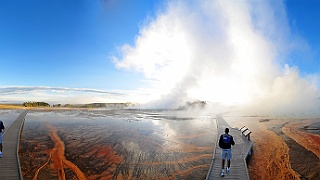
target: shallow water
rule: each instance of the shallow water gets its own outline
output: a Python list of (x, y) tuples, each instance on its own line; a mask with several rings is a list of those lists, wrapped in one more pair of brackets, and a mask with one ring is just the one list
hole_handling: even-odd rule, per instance
[(84, 111), (60, 111), (44, 112), (36, 111), (27, 113), (26, 120), (21, 139), (19, 155), (24, 179), (54, 179), (63, 178), (72, 179), (76, 178), (81, 179), (175, 179), (180, 178), (187, 179), (204, 179), (210, 166), (214, 145), (217, 134), (214, 114), (208, 114), (186, 113), (182, 111), (157, 111), (123, 110), (98, 110)]
[(0, 120), (3, 121), (5, 127), (7, 130), (9, 126), (10, 128), (10, 126), (17, 118), (22, 111), (18, 110), (0, 110)]

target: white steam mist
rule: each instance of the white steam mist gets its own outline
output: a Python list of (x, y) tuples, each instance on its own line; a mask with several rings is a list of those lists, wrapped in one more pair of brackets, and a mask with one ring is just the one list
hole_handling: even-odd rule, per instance
[(286, 56), (291, 52), (300, 48), (305, 48), (306, 43), (291, 35), (287, 21), (285, 9), (281, 1), (248, 1), (244, 0), (218, 1), (184, 1), (169, 1), (165, 10), (159, 11), (156, 17), (142, 26), (133, 46), (123, 45), (120, 50), (122, 57), (112, 57), (117, 68), (134, 70), (144, 74), (146, 80), (150, 81), (147, 99), (139, 98), (149, 102), (148, 105), (159, 108), (175, 108), (183, 104), (187, 101), (200, 100), (211, 102), (216, 102), (226, 105), (240, 105), (253, 111), (266, 112), (316, 111), (319, 107), (319, 90), (317, 86), (319, 79), (315, 74), (306, 78), (300, 76), (298, 67), (291, 67), (286, 64)]

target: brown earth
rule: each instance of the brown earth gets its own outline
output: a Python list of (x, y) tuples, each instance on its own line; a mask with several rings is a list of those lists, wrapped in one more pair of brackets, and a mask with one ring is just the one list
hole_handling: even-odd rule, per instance
[(294, 122), (289, 124), (288, 124), (282, 128), (282, 130), (285, 134), (293, 139), (302, 146), (311, 151), (320, 159), (320, 135), (316, 134), (313, 134), (301, 131), (303, 129), (304, 129), (314, 123), (315, 120), (307, 120), (305, 121)]
[[(282, 128), (282, 132), (288, 137), (284, 137), (285, 142), (287, 143), (290, 149), (289, 154), (291, 158), (291, 166), (299, 175), (301, 179), (313, 179), (317, 180), (320, 179), (320, 157), (319, 159), (320, 136), (316, 134), (313, 134), (300, 131), (301, 127), (312, 124), (312, 121), (308, 120), (306, 121), (302, 121), (290, 123), (286, 125)], [(283, 135), (280, 136), (283, 137)]]
[[(204, 179), (209, 168), (213, 151), (214, 131), (215, 124), (206, 125), (197, 131), (193, 126), (185, 125), (188, 121), (181, 122), (177, 121), (167, 121), (168, 125), (172, 130), (181, 128), (174, 132), (150, 128), (131, 120), (129, 121), (115, 121), (97, 126), (56, 124), (42, 123), (26, 124), (21, 139), (19, 155), (24, 179), (79, 179), (83, 178), (90, 179)], [(252, 131), (251, 138), (254, 143), (252, 155), (249, 162), (250, 179), (320, 179), (319, 172), (319, 135), (305, 130), (309, 129), (316, 129), (314, 125), (319, 119), (300, 120), (287, 118), (259, 117), (241, 117), (237, 116), (225, 118), (232, 127), (240, 127), (246, 125)]]
[(260, 136), (256, 138), (255, 137), (254, 153), (251, 160), (249, 168), (250, 178), (254, 180), (257, 179), (300, 179), (296, 174), (290, 167), (289, 153), (289, 149), (285, 142), (278, 136), (269, 130), (259, 132)]
[(250, 179), (316, 179), (320, 179), (320, 167), (318, 154), (320, 145), (319, 140), (320, 140), (320, 136), (314, 133), (309, 133), (301, 131), (304, 127), (310, 126), (309, 125), (318, 121), (315, 119), (304, 120), (264, 117), (244, 117), (245, 121), (250, 127), (253, 132), (251, 138), (254, 143), (253, 150), (253, 154), (250, 159), (249, 166)]

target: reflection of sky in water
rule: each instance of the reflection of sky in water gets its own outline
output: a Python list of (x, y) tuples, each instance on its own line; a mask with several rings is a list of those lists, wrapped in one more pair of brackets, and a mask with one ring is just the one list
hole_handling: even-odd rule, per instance
[(107, 123), (110, 121), (117, 124), (117, 121), (125, 122), (128, 124), (133, 125), (136, 123), (148, 124), (150, 126), (163, 126), (163, 122), (167, 122), (165, 126), (175, 126), (182, 123), (192, 126), (195, 128), (200, 128), (209, 120), (213, 120), (214, 116), (207, 115), (195, 116), (188, 116), (178, 113), (174, 111), (154, 111), (150, 112), (146, 111), (123, 110), (113, 111), (93, 111), (57, 111), (51, 112), (29, 111), (27, 117), (28, 122), (34, 122), (32, 121), (41, 122), (49, 122), (55, 124), (71, 124), (75, 123), (77, 124), (82, 123), (96, 125)]
[[(103, 157), (113, 157), (113, 153), (122, 160), (119, 162), (113, 161), (117, 170), (113, 173), (122, 173), (126, 176), (128, 172), (142, 173), (142, 177), (154, 177), (152, 172), (156, 171), (161, 178), (164, 175), (171, 175), (184, 172), (191, 172), (196, 176), (205, 177), (204, 170), (207, 170), (212, 156), (213, 149), (217, 134), (215, 120), (215, 116), (211, 114), (191, 113), (180, 111), (112, 110), (82, 110), (60, 111), (31, 111), (27, 114), (25, 124), (22, 135), (26, 140), (21, 144), (24, 148), (33, 147), (30, 142), (34, 142), (34, 146), (41, 145), (40, 147), (52, 147), (52, 141), (48, 135), (52, 128), (56, 129), (57, 134), (65, 146), (65, 155), (67, 159), (78, 165), (85, 171), (90, 172), (97, 172), (106, 168), (103, 163), (113, 162), (112, 159), (100, 159)], [(35, 149), (23, 149), (27, 152), (34, 153), (35, 157), (38, 153), (38, 147)], [(162, 172), (165, 167), (169, 172)], [(43, 153), (47, 151), (45, 148)]]
[(3, 121), (4, 124), (6, 129), (15, 121), (22, 111), (18, 110), (0, 110), (0, 120)]
[[(104, 144), (108, 145), (111, 143), (120, 144), (129, 151), (142, 151), (140, 152), (156, 151), (157, 148), (166, 151), (182, 150), (186, 148), (190, 148), (190, 145), (195, 146), (207, 146), (212, 147), (216, 136), (215, 123), (214, 115), (210, 114), (192, 114), (181, 111), (164, 111), (112, 110), (95, 110), (85, 111), (87, 110), (75, 111), (56, 111), (48, 112), (32, 111), (27, 114), (25, 126), (41, 126), (48, 123), (56, 127), (60, 135), (70, 137), (64, 140), (69, 142), (72, 138), (91, 143), (99, 143), (94, 141), (99, 140), (100, 144)], [(150, 145), (155, 147), (149, 147)]]
[(166, 144), (174, 144), (174, 147), (179, 149), (179, 146), (187, 143), (202, 146), (212, 146), (214, 140), (216, 135), (214, 115), (210, 114), (189, 114), (182, 111), (167, 111), (123, 110), (87, 110), (75, 111), (60, 111), (44, 112), (36, 111), (27, 113), (26, 123), (30, 125), (33, 123), (49, 123), (61, 130), (68, 131), (79, 131), (81, 134), (74, 136), (80, 136), (74, 138), (82, 138), (85, 136), (90, 138), (96, 136), (95, 133), (109, 138), (113, 136), (126, 148), (129, 150), (134, 149), (138, 150), (145, 142), (140, 139), (148, 139), (150, 141), (157, 141), (152, 143), (165, 145)]

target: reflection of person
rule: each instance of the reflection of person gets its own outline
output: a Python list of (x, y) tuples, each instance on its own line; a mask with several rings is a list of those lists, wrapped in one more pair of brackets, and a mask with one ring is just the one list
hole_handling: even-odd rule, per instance
[(222, 178), (224, 175), (224, 170), (225, 160), (227, 159), (228, 164), (227, 165), (227, 174), (231, 173), (230, 172), (230, 163), (231, 165), (230, 159), (232, 158), (231, 145), (235, 145), (235, 143), (232, 136), (230, 135), (229, 134), (229, 130), (227, 127), (225, 130), (225, 134), (223, 134), (220, 136), (219, 143), (219, 147), (222, 148), (222, 170), (221, 174)]
[(0, 119), (0, 157), (2, 157), (2, 152), (3, 148), (2, 143), (2, 134), (5, 128), (3, 123)]

